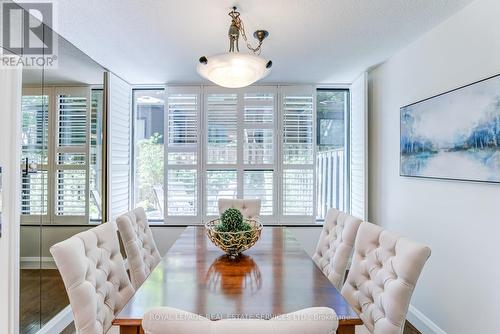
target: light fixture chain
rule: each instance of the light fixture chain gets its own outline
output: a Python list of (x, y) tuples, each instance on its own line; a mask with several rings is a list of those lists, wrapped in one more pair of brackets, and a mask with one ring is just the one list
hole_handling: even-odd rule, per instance
[(261, 52), (262, 40), (260, 40), (258, 45), (255, 48), (249, 43), (246, 35), (244, 26), (243, 22), (239, 16), (240, 15), (235, 15), (236, 13), (240, 14), (234, 8), (230, 15), (233, 19), (233, 22), (235, 25), (239, 30), (241, 35), (246, 43), (247, 48), (256, 53), (260, 56)]

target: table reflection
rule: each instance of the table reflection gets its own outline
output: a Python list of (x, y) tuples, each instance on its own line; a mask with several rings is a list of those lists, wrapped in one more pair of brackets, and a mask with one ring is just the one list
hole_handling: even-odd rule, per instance
[(235, 259), (231, 259), (226, 255), (218, 257), (211, 265), (206, 274), (205, 282), (209, 290), (213, 292), (221, 292), (228, 296), (240, 296), (243, 294), (252, 294), (258, 291), (262, 285), (262, 277), (258, 266), (251, 256), (240, 254), (240, 256)]

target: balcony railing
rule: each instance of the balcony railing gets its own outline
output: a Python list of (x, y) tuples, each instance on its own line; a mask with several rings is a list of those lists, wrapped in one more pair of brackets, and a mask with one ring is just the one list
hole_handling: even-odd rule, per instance
[(324, 219), (329, 208), (336, 208), (340, 210), (344, 210), (344, 188), (345, 177), (344, 168), (344, 149), (334, 149), (336, 150), (321, 151), (317, 152), (316, 162), (317, 174), (316, 180), (317, 184), (317, 219), (322, 220)]

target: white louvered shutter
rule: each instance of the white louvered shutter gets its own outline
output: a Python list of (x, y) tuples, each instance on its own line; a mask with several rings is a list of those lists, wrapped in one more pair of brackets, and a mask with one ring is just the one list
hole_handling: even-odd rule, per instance
[(238, 114), (237, 106), (238, 102), (236, 93), (207, 93), (206, 107), (207, 129), (207, 164), (237, 164), (237, 132), (238, 126), (237, 122)]
[(368, 101), (367, 92), (367, 74), (363, 73), (351, 86), (351, 127), (350, 131), (351, 135), (351, 152), (350, 156), (351, 180), (350, 192), (351, 196), (350, 202), (351, 206), (351, 214), (365, 220), (367, 219), (368, 206), (367, 199), (367, 169), (368, 160), (367, 143), (367, 105)]
[[(257, 86), (245, 88), (241, 96), (243, 108), (243, 116), (240, 118), (243, 122), (243, 183), (243, 192), (242, 197), (246, 199), (261, 199), (261, 210), (260, 214), (262, 218), (274, 216), (277, 212), (275, 205), (275, 191), (276, 185), (275, 174), (277, 162), (276, 155), (276, 87)], [(271, 218), (270, 221), (275, 222)]]
[(205, 108), (206, 140), (204, 152), (206, 156), (204, 163), (205, 186), (204, 190), (204, 210), (205, 216), (209, 217), (218, 215), (218, 199), (223, 198), (230, 198), (261, 199), (261, 217), (268, 220), (275, 215), (277, 211), (275, 207), (276, 169), (276, 87), (266, 86), (256, 86), (235, 90), (212, 87), (205, 89)]
[(132, 120), (131, 113), (131, 87), (128, 83), (116, 76), (110, 73), (108, 82), (109, 98), (108, 102), (109, 136), (109, 157), (110, 167), (108, 180), (109, 184), (108, 203), (109, 217), (112, 221), (118, 216), (130, 210), (131, 206), (131, 167), (132, 163), (131, 154), (131, 124)]
[(205, 173), (205, 208), (204, 212), (205, 216), (214, 216), (218, 215), (218, 198), (238, 198), (238, 146), (242, 144), (238, 139), (238, 94), (229, 90), (215, 88), (211, 88), (206, 92), (205, 97), (206, 146), (204, 152), (206, 156)]
[(315, 193), (314, 189), (315, 185), (314, 153), (315, 141), (314, 89), (310, 86), (281, 87), (281, 102), (282, 126), (281, 131), (282, 141), (281, 145), (282, 163), (282, 213), (285, 220), (290, 221), (295, 217), (312, 222), (315, 215), (314, 209)]
[(89, 149), (90, 89), (83, 87), (61, 87), (54, 90), (55, 104), (55, 175), (54, 209), (55, 211), (55, 223), (66, 221), (70, 216), (73, 223), (88, 223), (88, 216), (89, 195), (88, 190), (89, 165), (88, 153)]
[(198, 163), (200, 159), (198, 146), (200, 138), (200, 90), (196, 87), (168, 87), (166, 109), (167, 114), (166, 121), (166, 173), (167, 198), (166, 205), (166, 219), (168, 223), (171, 219), (179, 219), (184, 216), (192, 222), (193, 218), (199, 216), (199, 174)]

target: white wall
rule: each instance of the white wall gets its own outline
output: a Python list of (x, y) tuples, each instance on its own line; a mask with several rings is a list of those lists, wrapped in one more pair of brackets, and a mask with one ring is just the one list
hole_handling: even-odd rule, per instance
[[(76, 234), (87, 230), (93, 226), (84, 227), (80, 226), (44, 226), (41, 230), (39, 226), (21, 226), (20, 233), (21, 245), (20, 249), (21, 265), (22, 269), (38, 268), (40, 261), (40, 253), (42, 257), (42, 268), (49, 269), (56, 268), (49, 250), (51, 246)], [(152, 224), (152, 230), (154, 238), (160, 253), (163, 256), (178, 238), (186, 227), (156, 227)], [(40, 231), (42, 231), (42, 236), (40, 239)]]
[(315, 251), (318, 240), (322, 230), (322, 226), (317, 226), (311, 227), (287, 227), (287, 229), (291, 231), (293, 235), (301, 245), (308, 255), (312, 257)]
[[(23, 268), (38, 267), (39, 263), (40, 249), (44, 262), (44, 268), (55, 268), (51, 261), (51, 256), (49, 250), (51, 246), (89, 228), (78, 226), (73, 227), (63, 226), (44, 226), (41, 239), (42, 243), (41, 249), (39, 244), (40, 236), (40, 227), (36, 226), (21, 226), (21, 244), (20, 255)], [(153, 235), (159, 251), (162, 256), (166, 253), (186, 228), (181, 226), (169, 227), (157, 227), (151, 225)], [(291, 227), (289, 228), (308, 254), (312, 256), (315, 250), (318, 239), (321, 232), (321, 226), (316, 227)]]
[(164, 256), (166, 253), (186, 228), (187, 227), (156, 227), (152, 226), (152, 231), (155, 242), (161, 255)]
[(370, 220), (386, 228), (409, 236), (413, 239), (426, 243), (432, 248), (432, 255), (424, 270), (413, 297), (411, 304), (446, 332), (454, 334), (469, 333), (500, 333), (500, 324), (497, 319), (500, 312), (499, 298), (500, 294), (500, 185), (465, 182), (405, 178), (399, 176), (399, 108), (412, 102), (500, 73), (500, 0), (477, 0), (375, 69), (370, 75)]
[(0, 239), (0, 333), (16, 333), (18, 329), (18, 302), (19, 286), (18, 282), (19, 252), (20, 197), (18, 184), (20, 184), (19, 162), (20, 158), (18, 147), (20, 147), (21, 85), (22, 75), (21, 68), (16, 69), (0, 69), (0, 165), (3, 170), (3, 177), (2, 184), (3, 188), (2, 201), (3, 205), (2, 214), (2, 235)]

